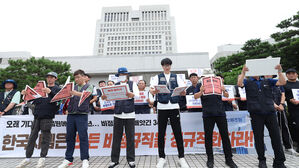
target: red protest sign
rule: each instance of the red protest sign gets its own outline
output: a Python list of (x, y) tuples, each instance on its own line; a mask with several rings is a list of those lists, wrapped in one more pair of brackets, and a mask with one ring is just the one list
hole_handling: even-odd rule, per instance
[(35, 91), (43, 97), (48, 97), (48, 94), (42, 91), (43, 88), (46, 88), (46, 84), (45, 81), (38, 81), (37, 85), (33, 88)]
[(79, 101), (78, 108), (91, 94), (91, 92), (88, 92), (84, 90), (82, 93), (82, 94)]
[(70, 82), (70, 83), (65, 84), (63, 88), (52, 98), (51, 102), (59, 101), (60, 100), (67, 99), (73, 96), (70, 93), (70, 91), (74, 90), (74, 82)]
[(210, 94), (222, 95), (222, 91), (221, 86), (222, 88), (222, 83), (221, 78), (217, 77), (205, 77), (203, 78), (202, 79), (202, 83), (205, 89), (204, 91), (204, 95), (212, 95)]
[(35, 90), (30, 87), (31, 86), (26, 85), (25, 89), (26, 93), (23, 97), (23, 100), (27, 102), (28, 101), (42, 97), (42, 96), (35, 91)]

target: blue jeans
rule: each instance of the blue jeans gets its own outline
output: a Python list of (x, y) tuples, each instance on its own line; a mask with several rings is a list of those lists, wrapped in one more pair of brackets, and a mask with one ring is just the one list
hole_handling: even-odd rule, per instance
[(65, 155), (65, 159), (71, 162), (73, 162), (73, 155), (75, 147), (76, 139), (76, 133), (77, 131), (79, 135), (80, 145), (80, 156), (81, 160), (89, 159), (89, 149), (88, 134), (87, 129), (88, 131), (88, 115), (84, 114), (71, 114), (67, 116), (67, 134), (66, 139), (67, 147)]

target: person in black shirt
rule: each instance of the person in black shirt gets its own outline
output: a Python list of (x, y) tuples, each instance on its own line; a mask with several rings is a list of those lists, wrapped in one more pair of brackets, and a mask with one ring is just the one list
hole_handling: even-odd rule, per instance
[[(288, 107), (288, 111), (290, 115), (290, 119), (294, 122), (296, 123), (296, 131), (298, 134), (299, 130), (299, 101), (294, 99), (292, 91), (292, 89), (299, 89), (299, 81), (297, 81), (298, 77), (297, 71), (295, 69), (291, 68), (286, 71), (287, 81), (285, 87), (284, 85), (286, 99)], [(299, 137), (298, 135), (294, 135), (297, 136), (294, 138), (297, 143), (299, 143)], [(299, 152), (299, 147), (297, 147), (297, 152)]]
[[(189, 77), (190, 82), (191, 80), (192, 85), (186, 89), (186, 95), (193, 95), (198, 92), (200, 91), (200, 84), (198, 82), (199, 78), (197, 74), (195, 73), (191, 73)], [(190, 108), (189, 107), (188, 112), (202, 112), (202, 108)]]
[(274, 106), (272, 88), (277, 85), (284, 85), (286, 82), (283, 74), (281, 65), (278, 65), (274, 68), (278, 70), (278, 80), (274, 79), (265, 79), (258, 76), (249, 77), (248, 79), (244, 79), (246, 71), (250, 71), (245, 65), (243, 68), (241, 74), (238, 79), (238, 87), (245, 87), (246, 93), (248, 112), (250, 113), (252, 130), (253, 130), (255, 144), (255, 148), (258, 155), (259, 164), (258, 167), (261, 168), (267, 168), (266, 162), (264, 140), (264, 131), (265, 125), (268, 130), (271, 140), (272, 147), (275, 155), (273, 163), (273, 168), (286, 168), (284, 163), (286, 159), (284, 154), (283, 147), (281, 141), (281, 136), (277, 120), (277, 115)]
[[(60, 89), (56, 84), (55, 86), (55, 82), (57, 79), (57, 73), (53, 72), (49, 72), (47, 75), (46, 79), (47, 83), (47, 87), (42, 89), (42, 91), (48, 94), (48, 97), (43, 97), (36, 99), (33, 100), (33, 104), (35, 105), (34, 112), (34, 120), (32, 126), (31, 131), (26, 149), (26, 159), (23, 160), (17, 167), (17, 168), (21, 168), (26, 166), (26, 165), (30, 164), (30, 159), (33, 153), (36, 142), (36, 140), (38, 136), (40, 130), (42, 134), (40, 158), (36, 167), (43, 167), (45, 164), (45, 158), (47, 155), (49, 147), (49, 145), (51, 141), (51, 130), (53, 122), (53, 118), (55, 117), (55, 113), (57, 112), (59, 107), (56, 102), (51, 103), (51, 99), (60, 91)], [(22, 93), (23, 95), (27, 94), (25, 90), (23, 90)]]
[[(206, 153), (208, 158), (207, 163), (206, 162), (208, 168), (212, 168), (214, 166), (213, 147), (212, 148), (213, 142), (213, 130), (215, 126), (216, 123), (218, 128), (221, 136), (225, 158), (225, 163), (231, 168), (237, 168), (237, 166), (234, 162), (232, 158), (233, 157), (232, 152), (231, 145), (229, 137), (228, 128), (225, 110), (224, 109), (221, 95), (203, 95), (205, 89), (203, 85), (199, 84), (200, 88), (199, 92), (194, 94), (194, 98), (197, 99), (197, 98), (201, 98), (202, 105), (203, 109), (203, 120), (205, 136), (205, 143)], [(222, 85), (222, 91), (224, 96), (228, 98), (229, 95), (224, 86)]]
[[(298, 155), (298, 154), (293, 148), (293, 142), (290, 133), (287, 120), (285, 108), (285, 91), (283, 86), (274, 86), (272, 89), (274, 105), (274, 107), (277, 112), (278, 122), (281, 132), (282, 136), (283, 144), (285, 147), (285, 152), (292, 155)], [(272, 75), (268, 75), (264, 77), (272, 79), (273, 77)]]

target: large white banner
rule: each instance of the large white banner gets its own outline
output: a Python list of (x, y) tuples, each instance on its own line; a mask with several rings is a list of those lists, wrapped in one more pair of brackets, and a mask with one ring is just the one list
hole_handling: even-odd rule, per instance
[[(1, 148), (0, 157), (25, 157), (25, 149), (30, 133), (30, 129), (33, 120), (33, 116), (25, 115), (18, 115), (14, 116), (2, 116), (0, 119), (0, 144)], [(89, 152), (91, 156), (110, 156), (112, 143), (113, 121), (113, 115), (93, 115), (89, 117), (88, 125), (89, 139)], [(135, 128), (135, 139), (136, 155), (157, 155), (158, 151), (157, 114), (142, 114), (140, 115), (136, 115)], [(205, 153), (204, 143), (204, 131), (203, 126), (202, 113), (181, 113), (181, 120), (182, 130), (184, 141), (185, 153)], [(244, 111), (236, 112), (227, 112), (227, 118), (232, 147), (254, 148), (253, 134), (250, 123), (248, 112)], [(57, 115), (53, 122), (52, 135), (52, 140), (48, 154), (48, 156), (57, 157), (64, 157), (66, 146), (65, 138), (66, 138), (66, 116), (62, 115)], [(166, 133), (166, 154), (171, 155), (177, 155), (176, 143), (170, 125), (168, 125)], [(221, 151), (222, 147), (221, 138), (216, 125), (215, 127), (213, 138), (213, 145), (216, 151)], [(33, 157), (34, 156), (38, 157), (40, 152), (41, 143), (39, 135)], [(124, 135), (121, 145), (121, 155), (125, 155), (126, 151), (126, 141)], [(76, 149), (74, 155), (75, 156), (79, 156), (79, 139), (77, 135)]]

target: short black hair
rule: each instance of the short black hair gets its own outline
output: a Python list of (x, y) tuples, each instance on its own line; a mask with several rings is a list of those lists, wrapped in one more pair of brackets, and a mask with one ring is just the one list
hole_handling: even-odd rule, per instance
[(146, 81), (144, 80), (139, 80), (138, 83), (138, 85), (140, 81), (143, 81), (146, 85)]
[(85, 76), (88, 76), (86, 77), (91, 78), (91, 76), (90, 75), (86, 73)]
[(172, 63), (171, 59), (167, 58), (165, 58), (161, 60), (161, 64), (162, 66), (167, 65), (172, 65)]
[(199, 77), (198, 76), (196, 73), (192, 73), (189, 75), (189, 79), (190, 78), (193, 76)]
[(98, 82), (98, 84), (103, 83), (107, 83), (103, 80), (102, 80)]
[(73, 75), (76, 76), (76, 75), (80, 75), (85, 76), (85, 72), (83, 70), (79, 69), (80, 70), (76, 70)]

